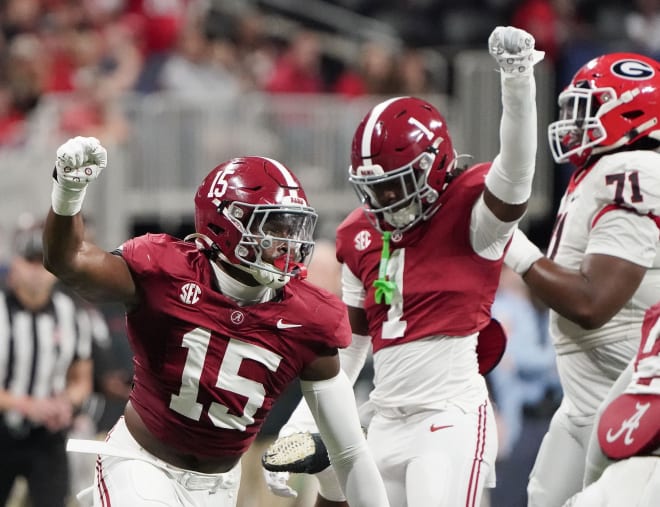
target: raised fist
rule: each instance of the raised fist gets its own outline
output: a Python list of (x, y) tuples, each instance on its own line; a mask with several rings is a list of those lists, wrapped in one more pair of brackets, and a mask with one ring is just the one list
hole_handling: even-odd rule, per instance
[(531, 74), (534, 65), (543, 59), (545, 53), (535, 50), (535, 40), (533, 36), (524, 30), (509, 26), (499, 26), (494, 29), (489, 37), (488, 44), (489, 52), (498, 63), (503, 73), (511, 75), (526, 75)]
[(107, 151), (95, 137), (84, 137), (78, 136), (67, 141), (58, 148), (53, 176), (54, 180), (51, 198), (52, 208), (56, 215), (73, 216), (81, 210), (86, 191), (87, 184), (98, 177), (101, 172), (107, 165)]
[(78, 136), (67, 141), (58, 148), (55, 166), (57, 182), (68, 188), (82, 188), (97, 177), (107, 165), (107, 151), (95, 137), (84, 137)]

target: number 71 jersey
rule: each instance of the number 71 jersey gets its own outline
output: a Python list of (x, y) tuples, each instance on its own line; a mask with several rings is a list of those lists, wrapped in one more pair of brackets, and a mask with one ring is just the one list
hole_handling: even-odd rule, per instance
[(193, 243), (178, 240), (168, 235), (147, 235), (127, 241), (120, 252), (130, 268), (141, 295), (141, 304), (127, 314), (127, 332), (133, 353), (135, 374), (131, 402), (150, 432), (162, 441), (184, 453), (201, 457), (240, 456), (253, 441), (277, 397), (321, 353), (348, 346), (351, 341), (351, 333), (344, 305), (336, 296), (304, 281), (292, 279), (273, 301), (241, 306), (218, 291), (209, 260)]
[(648, 268), (646, 275), (630, 302), (604, 326), (595, 330), (586, 330), (550, 310), (550, 331), (558, 353), (567, 353), (638, 336), (645, 311), (656, 302), (660, 289), (660, 261), (659, 248), (660, 228), (660, 154), (650, 151), (627, 151), (604, 156), (588, 169), (574, 173), (562, 198), (546, 255), (561, 265), (578, 271), (585, 256), (589, 254), (599, 254), (617, 257)]

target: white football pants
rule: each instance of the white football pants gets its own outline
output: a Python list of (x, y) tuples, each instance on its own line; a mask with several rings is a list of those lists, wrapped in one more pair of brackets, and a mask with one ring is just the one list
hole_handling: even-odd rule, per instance
[(660, 503), (660, 457), (653, 456), (649, 457), (633, 457), (614, 463), (606, 469), (600, 479), (566, 502), (565, 507), (657, 507)]
[(570, 498), (583, 489), (583, 483), (588, 445), (598, 409), (619, 376), (636, 354), (638, 341), (628, 340), (609, 344), (585, 351), (557, 356), (557, 366), (564, 394), (562, 402), (551, 420), (549, 428), (540, 446), (534, 466), (531, 472), (527, 490), (528, 496), (528, 507), (561, 507)]
[(120, 449), (126, 453), (133, 453), (136, 458), (102, 455), (97, 459), (93, 498), (93, 507), (235, 507), (240, 483), (241, 467), (240, 463), (230, 471), (222, 474), (205, 474), (189, 471), (169, 465), (142, 449), (130, 434), (122, 417), (108, 435), (108, 444)]
[(410, 415), (398, 414), (393, 411), (376, 413), (369, 426), (368, 433), (368, 442), (386, 486), (390, 505), (400, 507), (453, 507), (457, 506), (476, 507), (480, 506), (484, 487), (495, 487), (495, 462), (498, 446), (496, 424), (490, 401), (485, 401), (472, 412), (465, 412), (455, 406), (441, 411), (422, 411)]

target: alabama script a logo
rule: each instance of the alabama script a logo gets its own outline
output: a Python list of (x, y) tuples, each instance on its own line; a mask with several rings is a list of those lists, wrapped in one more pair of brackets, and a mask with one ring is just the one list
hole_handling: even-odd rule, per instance
[(623, 444), (630, 445), (634, 442), (633, 433), (638, 427), (639, 429), (641, 419), (650, 407), (651, 403), (642, 403), (636, 402), (636, 412), (629, 418), (623, 421), (620, 428), (616, 432), (612, 432), (613, 428), (609, 428), (605, 437), (608, 443), (611, 443), (617, 440), (624, 434)]

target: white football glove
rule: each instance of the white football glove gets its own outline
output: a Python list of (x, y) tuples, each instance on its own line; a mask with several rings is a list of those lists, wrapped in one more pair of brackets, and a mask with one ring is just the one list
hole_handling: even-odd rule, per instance
[(532, 264), (544, 256), (540, 249), (535, 244), (531, 242), (523, 232), (516, 228), (514, 231), (512, 239), (504, 258), (505, 264), (515, 272), (522, 276), (529, 270)]
[(55, 166), (53, 191), (51, 197), (53, 210), (57, 215), (71, 216), (80, 212), (86, 191), (87, 184), (97, 178), (101, 172), (107, 165), (107, 151), (95, 137), (84, 137), (78, 136), (67, 141), (58, 148)]
[(298, 495), (297, 491), (292, 488), (288, 485), (288, 480), (290, 476), (289, 472), (272, 472), (262, 468), (265, 481), (269, 490), (274, 494), (281, 497), (287, 497), (294, 498)]
[(509, 26), (498, 26), (491, 33), (488, 40), (488, 45), (489, 51), (500, 67), (501, 71), (507, 75), (528, 75), (532, 73), (534, 65), (543, 59), (545, 52), (534, 50), (535, 44), (535, 40), (533, 36), (524, 30)]

